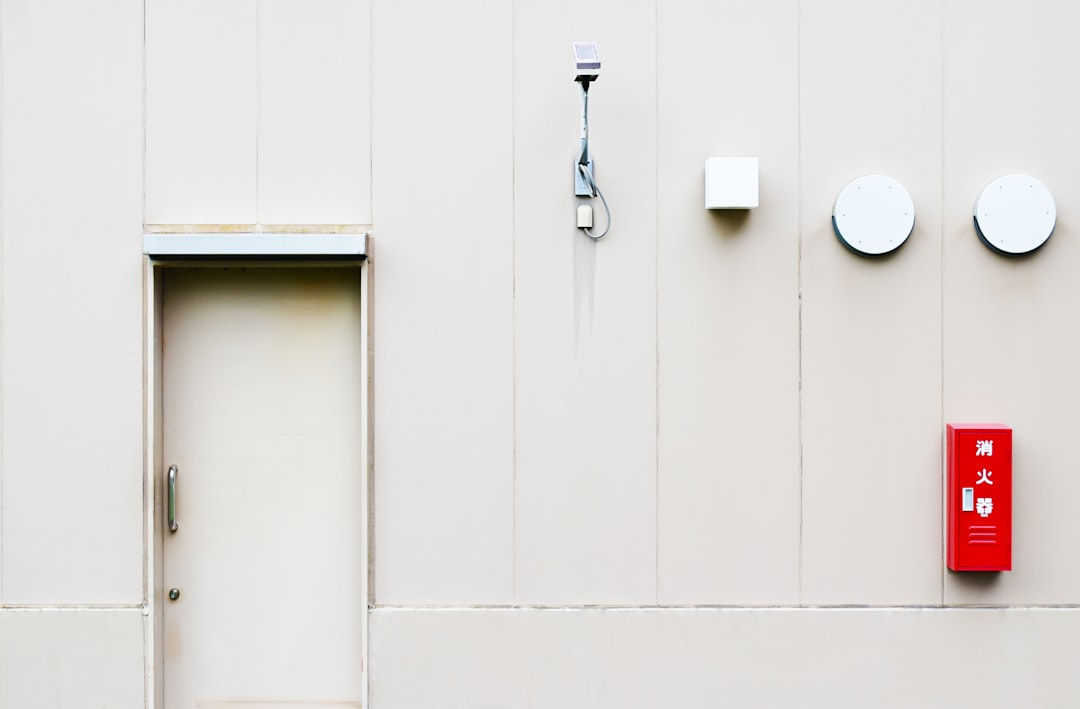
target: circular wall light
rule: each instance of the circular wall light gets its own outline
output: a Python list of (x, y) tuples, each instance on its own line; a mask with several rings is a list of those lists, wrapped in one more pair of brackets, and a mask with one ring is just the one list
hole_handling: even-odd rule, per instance
[(1033, 177), (1022, 174), (1011, 174), (997, 178), (984, 188), (975, 202), (973, 213), (975, 227), (980, 240), (993, 251), (1006, 255), (1020, 255), (1033, 252), (1045, 244), (1053, 232), (1056, 221), (1056, 207), (1053, 197), (1045, 185)]
[(867, 256), (880, 256), (890, 253), (903, 245), (913, 231), (915, 214), (912, 198), (905, 188), (894, 179), (881, 175), (868, 175), (857, 178), (845, 185), (838, 195), (834, 204), (832, 219), (835, 234), (842, 244), (854, 253)]

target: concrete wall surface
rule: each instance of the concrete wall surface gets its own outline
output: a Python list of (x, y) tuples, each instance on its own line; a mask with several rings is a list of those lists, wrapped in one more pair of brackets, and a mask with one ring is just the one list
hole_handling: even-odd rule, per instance
[(124, 709), (145, 706), (143, 640), (146, 619), (140, 609), (114, 610), (0, 610), (0, 706), (4, 709), (57, 709), (69, 707), (114, 707)]
[(1059, 609), (742, 609), (575, 609), (374, 611), (372, 621), (372, 707), (564, 707), (571, 709), (602, 707), (942, 707), (1072, 707), (1080, 686), (1074, 671), (1077, 613)]
[[(1077, 217), (1080, 212), (1080, 104), (1071, 88), (1080, 60), (1080, 6), (1051, 0), (911, 0), (567, 0), (501, 2), (410, 0), (0, 0), (0, 707), (143, 707), (154, 694), (153, 514), (146, 503), (148, 331), (141, 236), (147, 224), (238, 230), (278, 225), (357, 226), (372, 230), (373, 453), (371, 707), (844, 706), (1066, 706), (1075, 703), (1080, 569), (1073, 509), (1080, 493), (1072, 441), (1080, 420)], [(1014, 571), (994, 575), (944, 571), (944, 424), (954, 421), (1004, 422), (1015, 429)], [(972, 230), (971, 205), (987, 182), (1014, 171), (1040, 178), (1057, 198), (1057, 231), (1037, 254), (1011, 260), (988, 251)], [(844, 250), (831, 230), (831, 205), (845, 182), (871, 172), (892, 176), (911, 192), (917, 213), (913, 236), (895, 255), (869, 261)], [(589, 96), (595, 171), (615, 221), (599, 243), (574, 228), (573, 161), (578, 149), (579, 112), (570, 43), (596, 40), (604, 67)], [(759, 156), (761, 207), (738, 213), (703, 209), (703, 163), (711, 156)]]

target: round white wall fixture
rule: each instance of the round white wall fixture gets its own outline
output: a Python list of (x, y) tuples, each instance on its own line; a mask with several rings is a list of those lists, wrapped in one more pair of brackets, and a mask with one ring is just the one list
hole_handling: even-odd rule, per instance
[(912, 198), (905, 188), (894, 179), (881, 175), (866, 175), (849, 182), (840, 192), (834, 204), (832, 220), (835, 233), (842, 244), (857, 254), (871, 256), (880, 256), (891, 252), (902, 246), (913, 231), (915, 214)]
[(1056, 221), (1056, 205), (1048, 187), (1033, 177), (1022, 174), (1010, 174), (998, 178), (985, 187), (976, 200), (973, 212), (975, 227), (980, 240), (991, 249), (1001, 254), (1018, 255), (1030, 253), (1042, 246), (1052, 234)]

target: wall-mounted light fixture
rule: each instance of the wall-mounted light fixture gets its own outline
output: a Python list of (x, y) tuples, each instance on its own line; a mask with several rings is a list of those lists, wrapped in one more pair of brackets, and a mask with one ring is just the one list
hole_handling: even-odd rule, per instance
[(759, 207), (758, 182), (759, 162), (757, 157), (711, 157), (706, 160), (705, 169), (705, 205), (707, 209), (749, 209)]
[(835, 234), (841, 243), (854, 253), (865, 256), (880, 256), (893, 252), (905, 243), (914, 229), (915, 213), (912, 197), (898, 181), (883, 175), (867, 175), (855, 179), (843, 187), (834, 204), (832, 219)]
[(594, 239), (601, 239), (611, 227), (611, 214), (606, 201), (596, 182), (595, 175), (595, 166), (589, 147), (588, 100), (590, 84), (598, 79), (601, 65), (597, 48), (595, 42), (575, 42), (573, 46), (575, 65), (575, 82), (579, 83), (581, 116), (581, 151), (574, 167), (575, 196), (591, 199), (598, 196), (605, 210), (607, 220), (604, 230), (598, 234), (591, 231), (593, 224), (593, 210), (591, 204), (579, 204), (577, 211), (577, 225), (585, 234)]
[(1019, 255), (1031, 253), (1040, 248), (1050, 237), (1056, 225), (1056, 204), (1050, 191), (1043, 183), (1031, 176), (1022, 174), (1011, 174), (997, 178), (984, 188), (976, 200), (973, 211), (974, 224), (980, 240), (989, 248), (997, 253), (1005, 255)]

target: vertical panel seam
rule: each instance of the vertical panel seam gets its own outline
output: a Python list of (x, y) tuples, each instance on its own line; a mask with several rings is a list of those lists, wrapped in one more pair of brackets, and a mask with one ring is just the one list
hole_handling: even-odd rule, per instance
[(143, 132), (142, 138), (142, 222), (144, 229), (147, 222), (147, 187), (146, 183), (147, 167), (147, 60), (147, 39), (146, 0), (141, 3), (142, 9), (142, 127)]
[(803, 572), (804, 550), (803, 536), (804, 526), (804, 475), (803, 432), (804, 420), (803, 397), (803, 299), (802, 266), (803, 220), (804, 206), (802, 156), (802, 76), (801, 70), (802, 52), (802, 1), (796, 0), (796, 72), (797, 94), (796, 98), (797, 148), (797, 189), (798, 193), (797, 242), (796, 256), (797, 264), (797, 324), (798, 336), (797, 351), (798, 361), (798, 410), (797, 427), (798, 449), (798, 523), (797, 601), (800, 606), (803, 601)]
[[(157, 638), (151, 600), (153, 589), (151, 552), (153, 543), (151, 528), (153, 518), (152, 503), (152, 485), (148, 483), (148, 478), (153, 472), (153, 463), (148, 461), (148, 442), (152, 434), (151, 417), (153, 387), (148, 385), (150, 370), (147, 344), (152, 338), (148, 329), (147, 290), (149, 286), (146, 269), (140, 260), (141, 284), (140, 302), (142, 311), (141, 324), (142, 378), (143, 390), (142, 413), (142, 462), (145, 467), (141, 474), (142, 533), (142, 601), (144, 612), (142, 621), (143, 637), (142, 649), (143, 661), (143, 694), (145, 706), (151, 708), (154, 704), (155, 683), (164, 680), (155, 676), (154, 667), (155, 658), (153, 646)], [(141, 183), (142, 192), (141, 221), (145, 230), (147, 195), (146, 184), (147, 162), (147, 4), (145, 0), (140, 3), (142, 32), (141, 43), (142, 74), (141, 91), (142, 128)]]
[(940, 436), (939, 461), (939, 545), (940, 603), (945, 606), (947, 577), (941, 562), (945, 554), (944, 544), (945, 516), (945, 456), (944, 435), (945, 409), (945, 248), (945, 115), (946, 88), (945, 73), (945, 6), (942, 0), (939, 13), (940, 111), (939, 139), (940, 143), (939, 225), (940, 251), (939, 273), (940, 335), (939, 341), (940, 351), (940, 414), (938, 431)]
[(655, 427), (654, 456), (654, 598), (656, 606), (660, 605), (660, 427), (660, 284), (659, 274), (660, 190), (659, 159), (660, 137), (660, 64), (659, 1), (655, 0), (654, 5), (654, 154), (654, 356), (654, 405)]
[(255, 0), (255, 25), (254, 29), (255, 49), (254, 63), (255, 67), (255, 96), (256, 100), (255, 125), (256, 133), (254, 171), (255, 197), (255, 213), (256, 231), (260, 230), (261, 219), (260, 210), (260, 167), (259, 162), (261, 146), (261, 68), (260, 55), (261, 51), (260, 40), (260, 14), (261, 0)]
[(374, 71), (375, 54), (374, 50), (375, 18), (374, 0), (368, 0), (368, 65), (367, 69), (368, 79), (367, 83), (368, 101), (368, 171), (369, 175), (368, 186), (368, 219), (374, 230), (375, 219), (374, 186), (374, 89), (375, 82)]
[(3, 30), (6, 26), (3, 20), (4, 1), (0, 0), (0, 608), (5, 599), (4, 588), (5, 581), (3, 557), (4, 544), (4, 504), (3, 483), (6, 469), (3, 442), (4, 420), (4, 360), (3, 356), (4, 330), (3, 326), (4, 298), (6, 287), (6, 260), (4, 256), (4, 237), (6, 233), (6, 165), (4, 159), (3, 148), (7, 133), (3, 110), (6, 105), (4, 79), (6, 72), (5, 44), (3, 40)]
[(517, 508), (518, 438), (517, 347), (517, 305), (516, 301), (517, 267), (516, 256), (517, 234), (516, 135), (517, 119), (516, 115), (517, 41), (517, 4), (516, 0), (511, 5), (511, 148), (511, 358), (511, 387), (512, 409), (511, 422), (512, 454), (511, 469), (512, 475), (511, 498), (511, 599), (513, 604), (517, 605)]
[[(141, 98), (142, 118), (142, 223), (145, 230), (146, 217), (147, 95), (147, 45), (146, 0), (140, 3), (142, 11), (142, 94)], [(148, 362), (146, 356), (146, 343), (148, 339), (147, 323), (148, 319), (146, 300), (147, 279), (145, 269), (141, 268), (141, 280), (142, 290), (140, 297), (142, 312), (142, 324), (141, 340), (143, 344), (142, 375), (144, 394), (142, 424), (143, 460), (146, 456), (146, 445), (150, 432), (149, 425), (148, 406), (145, 396), (148, 373)], [(149, 551), (151, 542), (150, 534), (147, 530), (151, 512), (145, 507), (148, 491), (146, 470), (142, 476), (143, 524), (143, 547), (142, 562), (143, 603), (147, 603), (151, 592)]]

